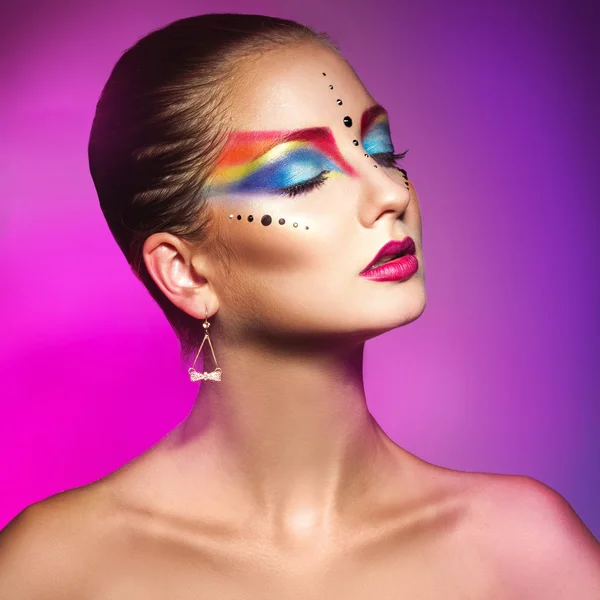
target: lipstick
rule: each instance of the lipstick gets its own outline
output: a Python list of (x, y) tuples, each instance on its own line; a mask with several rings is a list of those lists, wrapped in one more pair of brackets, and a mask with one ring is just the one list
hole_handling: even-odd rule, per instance
[(414, 241), (408, 236), (400, 240), (392, 240), (384, 245), (363, 271), (358, 274), (368, 279), (376, 281), (401, 281), (409, 278), (417, 272), (419, 264), (415, 255), (416, 249)]

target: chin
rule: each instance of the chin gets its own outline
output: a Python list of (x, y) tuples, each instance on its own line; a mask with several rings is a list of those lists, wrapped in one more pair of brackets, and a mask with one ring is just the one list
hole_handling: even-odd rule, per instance
[(384, 303), (381, 303), (375, 308), (372, 304), (369, 311), (370, 317), (368, 320), (370, 333), (369, 337), (374, 337), (408, 324), (418, 319), (424, 312), (426, 305), (426, 292), (422, 280), (411, 288), (405, 288), (405, 293), (388, 300)]
[(400, 326), (408, 324), (414, 321), (420, 317), (423, 313), (426, 307), (426, 298), (424, 297), (421, 305), (410, 314), (407, 318), (403, 320)]
[(409, 324), (419, 318), (424, 312), (426, 305), (426, 294), (424, 288), (421, 288), (417, 293), (416, 289), (414, 293), (409, 296), (411, 297), (404, 298), (400, 309), (396, 311), (394, 328)]
[(400, 298), (396, 297), (391, 307), (383, 313), (383, 306), (380, 315), (385, 314), (389, 315), (392, 322), (391, 328), (399, 327), (411, 323), (420, 317), (423, 313), (425, 309), (427, 300), (424, 282), (422, 278), (416, 278), (410, 287), (406, 287)]

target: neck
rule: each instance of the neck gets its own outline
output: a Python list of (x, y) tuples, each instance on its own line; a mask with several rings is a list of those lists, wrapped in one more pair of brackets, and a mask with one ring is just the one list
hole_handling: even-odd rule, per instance
[[(322, 514), (356, 500), (372, 483), (373, 478), (390, 459), (384, 444), (390, 441), (369, 413), (366, 403), (362, 376), (364, 343), (350, 349), (318, 353), (294, 354), (276, 353), (247, 345), (234, 349), (215, 351), (223, 373), (221, 382), (203, 381), (192, 412), (179, 428), (176, 442), (219, 458), (219, 473), (225, 473), (248, 493), (255, 504), (272, 515), (298, 515), (317, 510)], [(209, 358), (205, 370), (211, 370), (214, 362)]]

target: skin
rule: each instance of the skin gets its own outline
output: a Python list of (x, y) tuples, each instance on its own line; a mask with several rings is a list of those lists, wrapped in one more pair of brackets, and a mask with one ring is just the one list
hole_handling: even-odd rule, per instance
[[(562, 496), (533, 478), (452, 471), (428, 463), (397, 446), (374, 421), (367, 409), (362, 374), (364, 341), (418, 318), (425, 308), (421, 223), (417, 194), (397, 169), (376, 164), (353, 139), (361, 140), (360, 117), (375, 101), (341, 56), (317, 43), (309, 43), (267, 53), (245, 66), (229, 109), (232, 130), (239, 132), (285, 131), (329, 126), (342, 156), (352, 166), (309, 193), (289, 198), (271, 193), (217, 194), (210, 199), (219, 243), (228, 251), (225, 259), (164, 233), (152, 235), (144, 245), (144, 260), (154, 280), (172, 302), (198, 319), (211, 318), (210, 332), (223, 380), (202, 384), (192, 413), (153, 448), (112, 474), (88, 486), (64, 492), (27, 508), (0, 536), (0, 599), (152, 599), (156, 598), (301, 599), (490, 599), (589, 600), (600, 598), (600, 550), (597, 542)], [(408, 235), (415, 240), (420, 270), (404, 282), (373, 282), (357, 276), (384, 243)], [(268, 228), (260, 224), (263, 213), (274, 217)], [(350, 129), (341, 122), (346, 114), (354, 120)]]

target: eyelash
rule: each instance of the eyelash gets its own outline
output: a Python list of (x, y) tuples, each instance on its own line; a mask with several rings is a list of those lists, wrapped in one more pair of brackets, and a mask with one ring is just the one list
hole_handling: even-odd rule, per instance
[(403, 152), (398, 154), (392, 152), (380, 153), (371, 154), (371, 158), (372, 157), (384, 167), (398, 167), (397, 162), (405, 157), (408, 151), (407, 149)]
[[(330, 172), (328, 171), (323, 171), (313, 179), (295, 185), (280, 189), (279, 192), (283, 195), (291, 197), (307, 193), (312, 190), (318, 188), (326, 182), (326, 175)], [(370, 156), (385, 167), (398, 167), (397, 162), (405, 157), (408, 151), (408, 149), (401, 153), (394, 153), (390, 152), (382, 153), (375, 153)]]
[(309, 192), (310, 190), (315, 189), (324, 184), (326, 180), (326, 176), (330, 171), (325, 170), (312, 179), (298, 184), (280, 189), (279, 192), (284, 195), (291, 197)]

